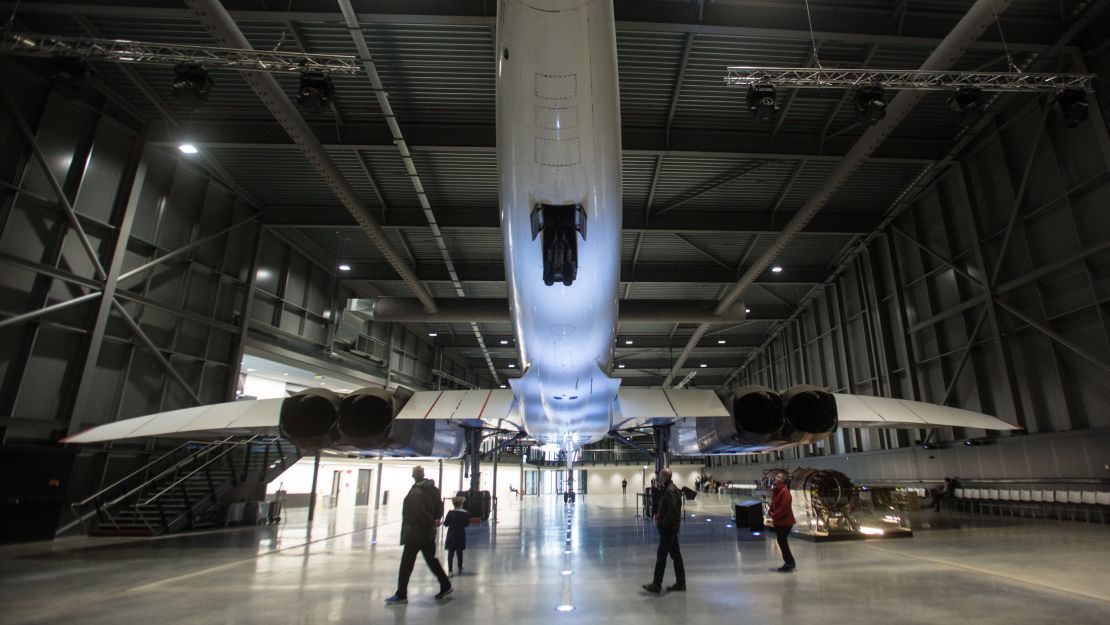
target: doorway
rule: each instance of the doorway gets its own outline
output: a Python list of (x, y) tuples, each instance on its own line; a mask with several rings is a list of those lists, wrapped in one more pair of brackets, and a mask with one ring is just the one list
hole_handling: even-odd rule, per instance
[(372, 470), (368, 469), (359, 469), (358, 473), (355, 506), (365, 506), (369, 504), (370, 488)]
[(342, 477), (342, 471), (337, 470), (333, 472), (333, 477), (330, 494), (329, 507), (336, 508), (338, 504), (338, 499)]

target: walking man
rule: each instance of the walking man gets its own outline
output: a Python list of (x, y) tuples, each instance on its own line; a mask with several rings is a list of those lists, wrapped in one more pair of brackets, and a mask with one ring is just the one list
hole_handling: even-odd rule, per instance
[(795, 561), (788, 544), (788, 538), (792, 528), (795, 524), (795, 519), (792, 510), (792, 497), (785, 483), (787, 476), (783, 473), (779, 473), (774, 476), (769, 514), (785, 564), (776, 571), (783, 572), (792, 571), (796, 566)]
[(622, 494), (626, 494), (627, 484), (628, 483), (626, 479), (622, 479), (621, 484), (622, 490)]
[(404, 499), (402, 513), (401, 543), (404, 547), (400, 565), (397, 589), (393, 595), (386, 599), (387, 604), (407, 604), (407, 588), (409, 579), (415, 564), (417, 553), (420, 553), (440, 584), (440, 592), (435, 595), (436, 600), (443, 599), (452, 594), (453, 588), (441, 564), (436, 557), (436, 528), (440, 523), (443, 507), (433, 480), (424, 478), (424, 470), (420, 465), (412, 469), (414, 484)]
[(667, 468), (659, 472), (659, 482), (658, 508), (653, 517), (659, 533), (659, 541), (653, 581), (642, 586), (646, 591), (657, 594), (661, 592), (668, 554), (673, 561), (677, 583), (667, 587), (667, 591), (686, 591), (686, 581), (683, 561), (679, 546), (678, 537), (679, 528), (682, 520), (682, 494), (672, 481), (672, 470)]

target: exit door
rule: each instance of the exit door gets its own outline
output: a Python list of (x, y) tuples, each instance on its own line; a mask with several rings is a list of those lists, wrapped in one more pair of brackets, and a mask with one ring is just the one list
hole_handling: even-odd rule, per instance
[(355, 506), (365, 506), (369, 504), (370, 488), (372, 470), (368, 469), (359, 469), (357, 481), (357, 485)]

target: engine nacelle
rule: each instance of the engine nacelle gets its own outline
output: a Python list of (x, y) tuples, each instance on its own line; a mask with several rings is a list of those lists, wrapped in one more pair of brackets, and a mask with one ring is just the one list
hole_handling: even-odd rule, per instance
[(811, 385), (797, 385), (783, 392), (781, 398), (784, 423), (782, 431), (782, 438), (791, 443), (807, 444), (826, 439), (838, 427), (837, 404), (833, 395)]
[(345, 446), (373, 449), (386, 446), (390, 443), (388, 433), (392, 422), (400, 407), (395, 406), (395, 393), (377, 388), (362, 388), (348, 394), (341, 400), (337, 428)]
[(768, 387), (754, 385), (739, 388), (732, 394), (731, 411), (733, 416), (728, 418), (679, 419), (671, 428), (671, 450), (678, 454), (701, 454), (755, 452), (775, 447), (784, 423), (779, 395)]
[(459, 457), (465, 448), (464, 430), (456, 424), (443, 420), (396, 420), (397, 415), (411, 396), (412, 392), (404, 388), (393, 391), (377, 388), (362, 388), (342, 397), (327, 389), (310, 389), (286, 399), (281, 406), (280, 428), (282, 435), (306, 452), (328, 449), (338, 452), (385, 457)]
[(339, 417), (340, 397), (335, 393), (326, 389), (308, 389), (285, 399), (280, 407), (279, 428), (282, 436), (288, 439), (303, 450), (314, 451), (330, 447), (338, 441), (339, 435), (336, 426)]

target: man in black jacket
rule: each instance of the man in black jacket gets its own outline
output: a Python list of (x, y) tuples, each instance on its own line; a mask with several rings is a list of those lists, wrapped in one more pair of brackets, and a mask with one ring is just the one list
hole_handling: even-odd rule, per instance
[(400, 565), (397, 590), (393, 595), (386, 599), (386, 604), (400, 604), (407, 603), (407, 588), (409, 579), (415, 564), (417, 553), (422, 554), (425, 561), (440, 583), (440, 592), (435, 595), (436, 600), (443, 599), (453, 592), (452, 586), (441, 564), (436, 557), (436, 528), (439, 524), (442, 513), (442, 502), (433, 480), (424, 479), (424, 469), (420, 466), (416, 466), (411, 473), (415, 483), (403, 501), (401, 536), (401, 543), (404, 547)]
[(686, 591), (684, 566), (679, 547), (678, 534), (683, 515), (682, 510), (682, 494), (672, 481), (672, 471), (668, 467), (659, 473), (659, 487), (660, 491), (658, 507), (653, 517), (659, 532), (659, 541), (653, 581), (642, 586), (646, 591), (657, 594), (661, 592), (668, 554), (673, 561), (677, 583), (667, 587), (668, 591)]

